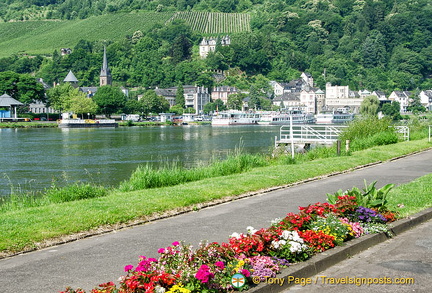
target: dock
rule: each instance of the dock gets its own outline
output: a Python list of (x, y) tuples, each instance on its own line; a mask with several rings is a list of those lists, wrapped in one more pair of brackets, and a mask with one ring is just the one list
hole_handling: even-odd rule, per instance
[(330, 145), (334, 143), (338, 140), (341, 133), (347, 126), (343, 125), (285, 125), (280, 127), (280, 135), (275, 140), (275, 147), (279, 147), (281, 145), (302, 145), (309, 146), (312, 144), (317, 144)]

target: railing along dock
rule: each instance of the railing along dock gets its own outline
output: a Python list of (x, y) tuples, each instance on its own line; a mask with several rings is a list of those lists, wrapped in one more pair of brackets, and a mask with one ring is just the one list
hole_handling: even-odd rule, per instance
[(340, 125), (285, 125), (280, 127), (280, 136), (275, 141), (275, 147), (276, 147), (282, 144), (332, 144), (337, 141), (339, 136), (343, 129), (348, 126)]

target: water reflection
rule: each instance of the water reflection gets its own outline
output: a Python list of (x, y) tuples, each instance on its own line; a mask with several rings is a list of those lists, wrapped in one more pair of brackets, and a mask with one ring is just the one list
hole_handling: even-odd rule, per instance
[(218, 127), (204, 126), (194, 126), (170, 127), (130, 127), (87, 129), (0, 129), (0, 148), (1, 152), (0, 165), (0, 195), (9, 194), (11, 185), (17, 188), (39, 190), (50, 186), (53, 181), (60, 183), (80, 181), (92, 181), (107, 186), (116, 186), (120, 182), (129, 178), (132, 172), (141, 164), (149, 164), (156, 166), (174, 161), (180, 162), (186, 167), (192, 167), (215, 158), (223, 158), (240, 146), (244, 152), (253, 153), (268, 153), (273, 145), (274, 137), (278, 135), (279, 127), (259, 126)]

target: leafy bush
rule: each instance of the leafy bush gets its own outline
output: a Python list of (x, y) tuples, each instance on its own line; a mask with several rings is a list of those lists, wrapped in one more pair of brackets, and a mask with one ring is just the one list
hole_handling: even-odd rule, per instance
[(346, 195), (355, 197), (355, 202), (360, 206), (367, 208), (373, 208), (379, 211), (388, 211), (387, 204), (387, 197), (389, 192), (394, 186), (394, 184), (388, 184), (379, 189), (378, 190), (375, 186), (377, 182), (375, 181), (368, 185), (365, 180), (365, 187), (362, 191), (359, 188), (355, 187), (350, 190), (344, 191), (340, 190), (333, 194), (327, 194), (327, 201), (331, 204), (336, 204), (340, 198)]
[(387, 118), (379, 119), (375, 117), (368, 117), (363, 119), (357, 119), (350, 123), (340, 136), (341, 140), (348, 140), (353, 141), (359, 139), (370, 137), (378, 133), (386, 132), (388, 131), (392, 131), (391, 129), (389, 130), (389, 126), (391, 126), (391, 120)]
[(373, 146), (389, 144), (395, 143), (399, 140), (395, 131), (391, 126), (391, 120), (387, 118), (379, 119), (375, 117), (368, 117), (363, 119), (357, 119), (349, 124), (349, 127), (345, 130), (343, 132), (340, 137), (340, 138), (344, 144), (348, 139), (350, 142), (350, 150), (362, 150)]

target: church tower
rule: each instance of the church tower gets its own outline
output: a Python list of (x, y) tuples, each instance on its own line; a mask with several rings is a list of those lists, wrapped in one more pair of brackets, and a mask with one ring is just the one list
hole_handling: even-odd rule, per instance
[(106, 52), (106, 47), (104, 47), (103, 62), (100, 75), (100, 86), (111, 85), (112, 81), (111, 73), (110, 72), (107, 61)]

